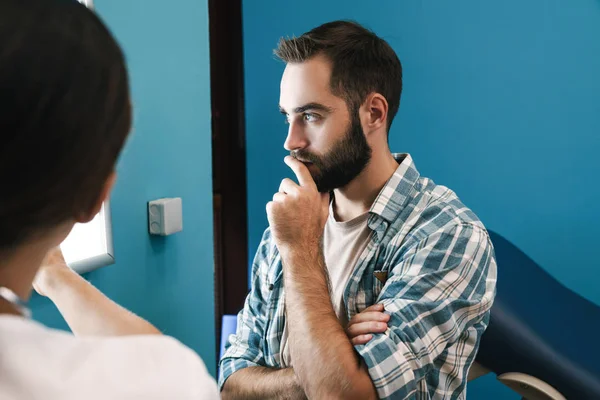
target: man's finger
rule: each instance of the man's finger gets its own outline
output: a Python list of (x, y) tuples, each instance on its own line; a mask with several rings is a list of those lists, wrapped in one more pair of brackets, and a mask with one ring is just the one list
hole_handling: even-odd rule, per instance
[(273, 202), (277, 203), (281, 203), (285, 200), (286, 196), (286, 194), (284, 193), (278, 192), (274, 194), (273, 198)]
[(288, 178), (285, 178), (281, 183), (279, 188), (279, 192), (290, 194), (294, 195), (297, 194), (299, 187), (294, 181)]
[(379, 311), (365, 311), (355, 315), (351, 320), (349, 324), (353, 324), (358, 323), (371, 321), (376, 322), (387, 322), (390, 320), (390, 316)]
[(380, 303), (372, 305), (361, 312), (362, 313), (370, 311), (384, 311), (384, 305)]
[(286, 156), (283, 161), (292, 169), (296, 176), (300, 185), (299, 186), (316, 188), (316, 185), (307, 167), (301, 162), (291, 156)]
[(352, 325), (348, 327), (347, 331), (348, 337), (353, 338), (362, 335), (374, 333), (382, 333), (386, 331), (388, 327), (386, 323), (378, 322), (374, 322), (365, 322)]
[(372, 338), (373, 336), (370, 334), (366, 335), (361, 335), (352, 339), (351, 340), (352, 345), (357, 346), (355, 345), (360, 345), (368, 343)]

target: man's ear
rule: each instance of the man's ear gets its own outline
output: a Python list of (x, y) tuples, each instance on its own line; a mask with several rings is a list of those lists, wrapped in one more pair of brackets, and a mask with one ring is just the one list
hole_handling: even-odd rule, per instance
[(371, 93), (363, 104), (364, 116), (365, 117), (364, 122), (366, 132), (373, 132), (378, 131), (383, 127), (385, 130), (387, 126), (388, 103), (384, 96), (378, 93)]
[(104, 185), (101, 191), (99, 196), (91, 210), (87, 213), (83, 212), (78, 216), (76, 218), (76, 222), (83, 223), (89, 222), (100, 212), (103, 202), (108, 198), (116, 180), (116, 172), (113, 171), (106, 180)]

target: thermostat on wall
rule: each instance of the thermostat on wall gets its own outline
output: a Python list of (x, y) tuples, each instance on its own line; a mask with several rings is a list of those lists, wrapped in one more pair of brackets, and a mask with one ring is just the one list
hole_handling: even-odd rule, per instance
[(182, 231), (182, 198), (164, 198), (148, 202), (149, 230), (150, 234), (165, 236), (173, 234)]

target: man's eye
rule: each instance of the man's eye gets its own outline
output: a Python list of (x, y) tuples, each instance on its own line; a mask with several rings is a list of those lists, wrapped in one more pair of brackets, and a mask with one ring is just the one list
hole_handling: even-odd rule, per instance
[(302, 115), (304, 116), (303, 117), (306, 122), (314, 122), (318, 120), (318, 116), (315, 114), (310, 113), (306, 113)]
[(289, 117), (288, 115), (284, 115), (284, 122), (285, 124), (289, 124)]

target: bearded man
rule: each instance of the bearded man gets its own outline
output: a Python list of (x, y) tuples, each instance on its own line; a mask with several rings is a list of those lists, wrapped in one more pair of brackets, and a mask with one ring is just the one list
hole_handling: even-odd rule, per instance
[(390, 153), (387, 134), (399, 107), (402, 84), (402, 67), (396, 53), (384, 40), (355, 22), (335, 21), (318, 27), (296, 38), (282, 39), (274, 53), (287, 64), (281, 82), (279, 107), (289, 126), (284, 146), (291, 154), (284, 159), (299, 180), (284, 179), (267, 208), (269, 227), (265, 232), (253, 263), (251, 291), (238, 318), (237, 333), (231, 336), (220, 364), (219, 384), (224, 399), (310, 398), (323, 399), (465, 399), (467, 376), (488, 321), (496, 286), (496, 263), (488, 233), (474, 213), (462, 204), (454, 192), (420, 175), (410, 155)]

